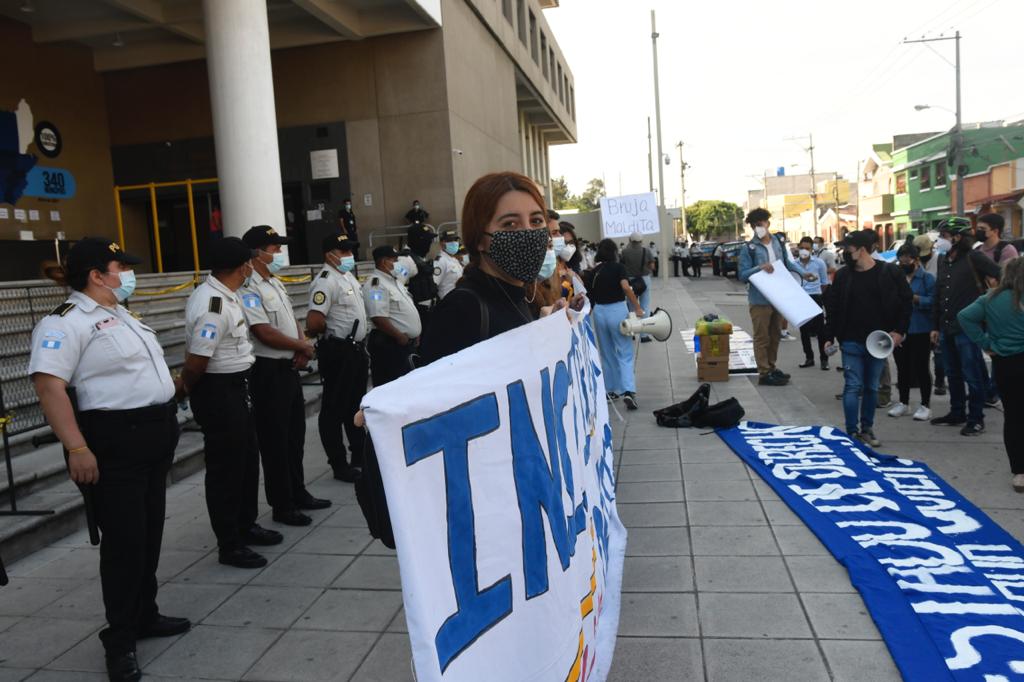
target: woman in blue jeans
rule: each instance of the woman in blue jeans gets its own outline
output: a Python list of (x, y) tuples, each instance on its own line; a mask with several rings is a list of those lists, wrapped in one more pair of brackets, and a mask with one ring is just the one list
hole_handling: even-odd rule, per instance
[(638, 404), (635, 392), (634, 352), (632, 339), (620, 333), (619, 325), (630, 314), (626, 303), (627, 299), (640, 318), (645, 314), (630, 284), (625, 268), (618, 260), (618, 251), (614, 241), (605, 238), (599, 244), (588, 291), (593, 307), (593, 313), (608, 398), (615, 401), (621, 395), (628, 409), (637, 410)]

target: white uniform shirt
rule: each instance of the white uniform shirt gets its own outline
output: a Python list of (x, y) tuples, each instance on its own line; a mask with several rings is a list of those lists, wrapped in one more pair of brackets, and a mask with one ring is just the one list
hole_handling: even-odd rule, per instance
[[(249, 328), (261, 324), (268, 324), (284, 335), (293, 338), (303, 339), (297, 327), (291, 300), (282, 282), (275, 277), (264, 278), (254, 270), (249, 287), (244, 287), (237, 292), (241, 297), (244, 317)], [(293, 350), (273, 348), (263, 343), (253, 333), (252, 342), (255, 357), (278, 359), (291, 359), (295, 354)]]
[(44, 373), (60, 378), (76, 389), (79, 410), (126, 410), (166, 403), (174, 397), (174, 384), (154, 330), (138, 321), (123, 306), (105, 307), (83, 293), (75, 291), (68, 297), (67, 302), (39, 322), (33, 331), (29, 374)]
[(311, 284), (310, 293), (309, 310), (319, 312), (325, 316), (327, 335), (339, 338), (347, 338), (352, 332), (355, 322), (359, 322), (353, 341), (362, 342), (368, 332), (368, 323), (361, 286), (356, 278), (350, 273), (342, 273), (332, 266), (326, 264)]
[(418, 338), (422, 331), (421, 321), (410, 293), (391, 275), (375, 269), (371, 275), (364, 293), (367, 317), (388, 317), (396, 328), (410, 338)]
[(185, 332), (187, 353), (210, 358), (206, 373), (217, 374), (229, 374), (248, 370), (254, 362), (253, 349), (250, 341), (240, 298), (211, 274), (190, 296), (186, 305)]
[(455, 288), (456, 282), (463, 276), (463, 265), (458, 259), (446, 252), (441, 252), (435, 260), (433, 276), (434, 281), (438, 288), (438, 298), (442, 299)]

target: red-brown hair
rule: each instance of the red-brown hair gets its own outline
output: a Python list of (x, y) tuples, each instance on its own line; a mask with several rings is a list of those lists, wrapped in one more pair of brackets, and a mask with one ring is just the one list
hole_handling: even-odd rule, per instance
[(468, 191), (464, 201), (461, 217), (461, 229), (464, 244), (473, 262), (479, 262), (479, 246), (485, 231), (495, 215), (499, 201), (507, 192), (518, 191), (526, 193), (537, 203), (541, 211), (546, 213), (545, 201), (534, 181), (520, 173), (509, 171), (487, 174), (478, 179)]

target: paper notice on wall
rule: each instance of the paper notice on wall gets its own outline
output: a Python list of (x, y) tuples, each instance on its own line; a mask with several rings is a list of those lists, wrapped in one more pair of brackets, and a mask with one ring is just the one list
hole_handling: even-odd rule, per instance
[(61, 216), (60, 211), (56, 210), (52, 210), (49, 212), (50, 222), (61, 222)]
[(770, 273), (762, 271), (751, 276), (750, 281), (768, 300), (776, 310), (792, 324), (798, 328), (821, 313), (822, 309), (803, 289), (798, 283), (782, 261), (777, 260), (772, 263), (774, 270)]
[(339, 166), (337, 149), (327, 149), (325, 150), (314, 150), (310, 152), (312, 179), (315, 180), (335, 178), (339, 177)]
[(40, 214), (38, 210), (33, 210), (28, 211), (28, 217), (30, 221), (40, 221)]
[(21, 222), (27, 222), (28, 217), (26, 210), (22, 209), (14, 209), (14, 215), (15, 219)]
[(34, 240), (34, 232), (30, 230), (20, 230), (19, 233), (19, 240), (29, 241)]
[(318, 209), (306, 210), (306, 217), (307, 221), (317, 221), (322, 220), (322, 211)]
[(0, 208), (0, 219), (6, 220), (9, 219), (10, 215), (9, 213), (9, 209), (5, 208)]

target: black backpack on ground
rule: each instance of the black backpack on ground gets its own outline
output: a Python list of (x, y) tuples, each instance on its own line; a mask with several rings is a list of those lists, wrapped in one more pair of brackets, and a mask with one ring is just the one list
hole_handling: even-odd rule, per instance
[(732, 397), (713, 405), (709, 405), (710, 385), (706, 383), (701, 385), (693, 395), (686, 400), (671, 406), (654, 411), (654, 415), (659, 426), (679, 428), (730, 428), (736, 426), (745, 415), (745, 411), (736, 398)]

